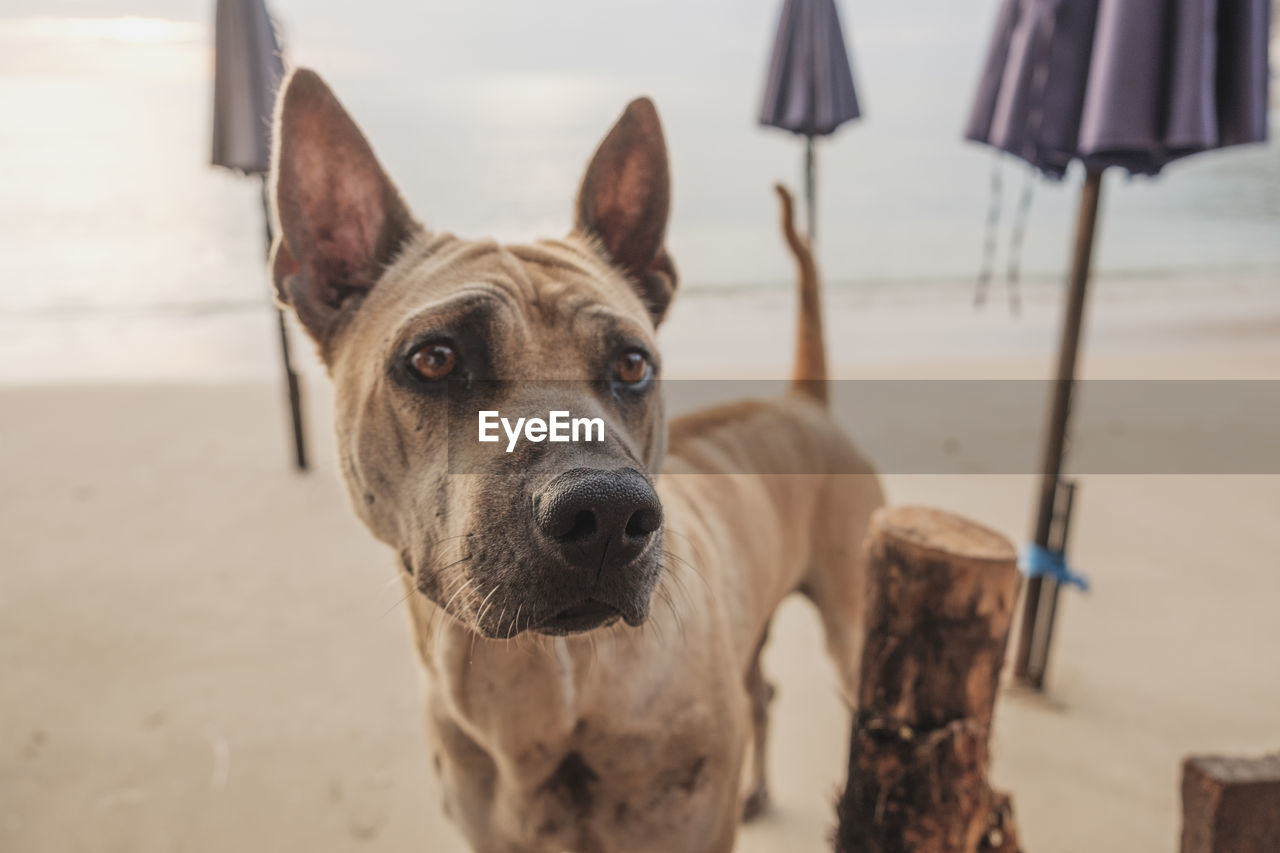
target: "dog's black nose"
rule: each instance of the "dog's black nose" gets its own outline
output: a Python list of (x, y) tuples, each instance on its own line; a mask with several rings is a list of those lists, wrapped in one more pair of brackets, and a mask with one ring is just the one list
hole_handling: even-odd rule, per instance
[(577, 467), (558, 476), (538, 495), (534, 515), (542, 532), (558, 545), (566, 559), (576, 567), (596, 572), (624, 566), (641, 554), (662, 522), (662, 509), (657, 495), (648, 481), (640, 472), (629, 468), (612, 471)]

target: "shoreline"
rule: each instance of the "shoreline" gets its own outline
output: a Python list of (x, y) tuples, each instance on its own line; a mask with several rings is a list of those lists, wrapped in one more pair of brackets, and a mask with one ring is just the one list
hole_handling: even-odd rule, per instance
[[(174, 382), (227, 383), (275, 380), (279, 357), (274, 309), (264, 296), (261, 302), (233, 302), (234, 310), (172, 305), (159, 309), (140, 306), (105, 314), (48, 314), (0, 313), (0, 387), (89, 382)], [(1023, 312), (1012, 316), (1001, 280), (993, 281), (984, 310), (973, 308), (973, 288), (959, 284), (829, 288), (823, 293), (829, 355), (834, 377), (1046, 378), (1057, 343), (1062, 287), (1046, 282), (1023, 287)], [(1082, 375), (1089, 376), (1096, 358), (1127, 359), (1133, 364), (1125, 378), (1203, 378), (1193, 354), (1226, 355), (1242, 347), (1266, 351), (1280, 332), (1280, 274), (1227, 280), (1177, 276), (1123, 281), (1103, 277), (1092, 284), (1082, 347)], [(796, 298), (788, 285), (754, 289), (691, 288), (678, 295), (659, 337), (669, 378), (744, 377), (763, 379), (785, 376), (790, 366), (779, 362), (776, 345), (789, 354)], [(309, 340), (290, 318), (294, 359), (303, 376), (324, 378)], [(1218, 378), (1259, 378), (1253, 366), (1245, 364)], [(1188, 364), (1186, 375), (1174, 374), (1164, 364)]]

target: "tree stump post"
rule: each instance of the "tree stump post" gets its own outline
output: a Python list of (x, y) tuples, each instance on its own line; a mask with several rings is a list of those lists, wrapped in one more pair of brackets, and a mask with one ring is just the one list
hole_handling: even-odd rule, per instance
[(1259, 758), (1191, 757), (1184, 761), (1182, 772), (1183, 823), (1181, 841), (1181, 853), (1273, 853), (1280, 850), (1280, 753)]
[(854, 718), (846, 788), (838, 804), (837, 853), (1015, 853), (1019, 850), (1009, 797), (992, 790), (988, 783), (989, 741), (994, 704), (1020, 582), (1015, 549), (1003, 536), (968, 520), (937, 510), (906, 507), (878, 511), (870, 530), (866, 628), (857, 711)]

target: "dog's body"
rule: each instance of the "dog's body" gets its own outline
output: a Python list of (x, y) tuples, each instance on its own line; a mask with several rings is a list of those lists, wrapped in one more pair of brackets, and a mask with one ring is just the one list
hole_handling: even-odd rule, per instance
[[(771, 617), (782, 598), (803, 587), (819, 604), (845, 685), (855, 684), (860, 648), (861, 569), (857, 551), (868, 507), (880, 504), (873, 478), (794, 476), (791, 472), (824, 466), (846, 471), (859, 464), (819, 408), (806, 400), (792, 399), (712, 410), (674, 423), (671, 450), (658, 485), (670, 531), (669, 608), (658, 607), (642, 629), (616, 626), (569, 637), (540, 638), (535, 642), (477, 639), (473, 631), (438, 614), (429, 599), (412, 596), (420, 650), (428, 671), (428, 715), (452, 816), (462, 822), (475, 849), (486, 851), (729, 851), (740, 814), (743, 761), (762, 744), (768, 694), (755, 659)], [(762, 766), (749, 793), (758, 809), (764, 793)], [(750, 454), (756, 474), (747, 475), (737, 453)]]
[[(299, 71), (286, 85), (280, 109), (274, 188), (279, 234), (272, 262), (279, 291), (317, 341), (336, 384), (339, 451), (356, 510), (375, 535), (399, 550), (421, 658), (427, 671), (428, 730), (450, 813), (479, 851), (728, 851), (744, 806), (756, 813), (765, 803), (763, 755), (768, 689), (758, 658), (774, 609), (787, 594), (802, 590), (818, 607), (846, 693), (853, 696), (861, 647), (862, 536), (881, 495), (874, 475), (826, 415), (816, 277), (805, 245), (795, 235), (784, 193), (784, 227), (802, 268), (801, 336), (794, 391), (783, 399), (715, 408), (667, 424), (648, 382), (658, 372), (653, 335), (675, 287), (674, 269), (663, 248), (667, 201), (665, 149), (651, 105), (634, 103), (596, 153), (579, 194), (577, 225), (567, 239), (511, 248), (431, 234), (413, 221), (353, 124), (315, 75)], [(451, 472), (448, 419), (475, 407), (548, 408), (549, 403), (600, 417), (609, 424), (609, 443), (589, 450), (538, 445)]]

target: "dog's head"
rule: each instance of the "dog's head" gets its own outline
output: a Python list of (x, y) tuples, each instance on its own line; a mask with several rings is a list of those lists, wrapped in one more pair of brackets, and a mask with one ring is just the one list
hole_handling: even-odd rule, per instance
[[(419, 591), (485, 637), (510, 637), (526, 629), (556, 634), (585, 630), (621, 619), (634, 626), (645, 621), (662, 567), (662, 509), (652, 484), (665, 450), (665, 421), (655, 383), (659, 367), (654, 335), (676, 287), (674, 268), (663, 246), (670, 192), (666, 151), (658, 116), (648, 99), (632, 102), (593, 155), (578, 191), (573, 228), (566, 238), (512, 247), (433, 233), (417, 223), (355, 124), (317, 74), (300, 69), (287, 79), (278, 102), (272, 192), (276, 231), (271, 267), (279, 301), (289, 304), (315, 342), (335, 384), (338, 449), (353, 505), (375, 535), (398, 550)], [(557, 412), (604, 422), (603, 441), (569, 443), (522, 441), (509, 453), (502, 429), (497, 444), (477, 444), (479, 411), (495, 411), (510, 421)]]

